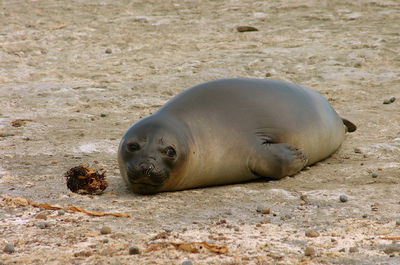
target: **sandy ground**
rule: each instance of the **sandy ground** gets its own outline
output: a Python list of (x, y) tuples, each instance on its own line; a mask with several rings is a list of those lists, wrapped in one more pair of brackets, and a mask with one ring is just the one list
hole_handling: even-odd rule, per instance
[[(180, 264), (186, 259), (195, 264), (400, 264), (400, 243), (387, 239), (400, 236), (400, 5), (397, 0), (323, 1), (251, 1), (247, 0), (215, 1), (178, 1), (162, 0), (144, 1), (110, 0), (96, 1), (2, 0), (0, 7), (0, 264)], [(127, 190), (119, 175), (116, 152), (122, 134), (132, 123), (154, 111), (173, 96), (187, 88), (205, 81), (227, 77), (249, 77), (285, 80), (313, 88), (327, 98), (338, 113), (357, 124), (359, 130), (348, 135), (340, 150), (331, 157), (292, 177), (280, 181), (260, 182), (160, 194), (153, 196), (138, 196)], [(110, 186), (102, 196), (79, 195), (70, 192), (66, 187), (63, 175), (71, 167), (84, 163), (105, 170)], [(87, 210), (126, 213), (131, 218), (105, 217), (92, 217), (79, 213), (44, 210), (30, 206), (21, 206), (23, 200), (18, 197), (41, 203), (63, 206), (76, 206)], [(195, 254), (161, 242), (187, 243), (202, 241), (219, 246), (226, 246), (229, 251), (224, 254), (216, 254), (204, 248)], [(259, 32), (237, 32), (237, 26), (255, 26)], [(270, 207), (270, 215), (256, 212), (257, 206)], [(131, 246), (139, 247), (141, 255), (128, 255)], [(3, 252), (7, 244), (14, 244), (14, 253)], [(103, 225), (112, 229), (110, 234), (100, 234)], [(306, 237), (306, 230), (317, 232), (317, 237)], [(382, 103), (393, 96), (399, 99), (390, 104)], [(339, 195), (347, 195), (348, 202), (339, 202)], [(304, 255), (307, 247), (311, 249), (310, 256)]]

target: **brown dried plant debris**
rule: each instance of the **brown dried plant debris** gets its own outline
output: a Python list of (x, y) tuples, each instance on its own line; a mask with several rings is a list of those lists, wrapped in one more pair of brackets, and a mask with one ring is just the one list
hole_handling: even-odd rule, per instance
[(145, 253), (158, 250), (158, 249), (165, 248), (171, 245), (178, 249), (186, 251), (193, 253), (198, 253), (202, 250), (207, 249), (207, 250), (216, 254), (227, 254), (229, 249), (225, 246), (220, 246), (209, 244), (205, 242), (193, 242), (185, 243), (165, 242), (161, 242), (163, 243), (158, 243), (151, 246), (145, 250), (144, 251)]
[(108, 187), (108, 183), (105, 178), (105, 172), (99, 173), (93, 169), (87, 167), (83, 164), (76, 167), (71, 168), (66, 172), (64, 176), (67, 182), (67, 186), (72, 192), (79, 193), (100, 194)]
[(18, 197), (11, 197), (7, 195), (6, 195), (2, 198), (4, 198), (6, 204), (12, 206), (26, 206), (31, 205), (31, 206), (43, 209), (50, 210), (62, 210), (79, 213), (83, 213), (87, 215), (96, 217), (107, 216), (121, 217), (130, 218), (130, 215), (121, 213), (114, 213), (95, 211), (88, 211), (78, 207), (74, 206), (68, 206), (64, 207), (60, 206), (54, 206), (47, 203), (41, 204), (35, 203), (24, 198)]
[(15, 127), (21, 127), (25, 125), (27, 121), (33, 121), (30, 119), (17, 119), (10, 122), (11, 127), (12, 126)]

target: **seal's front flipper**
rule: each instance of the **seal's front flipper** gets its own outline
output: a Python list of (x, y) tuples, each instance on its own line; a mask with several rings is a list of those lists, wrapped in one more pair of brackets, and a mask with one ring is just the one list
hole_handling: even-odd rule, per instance
[(250, 157), (249, 162), (249, 168), (253, 174), (262, 177), (270, 178), (274, 179), (278, 179), (295, 174), (305, 167), (308, 161), (305, 155), (297, 148), (291, 145), (284, 143), (268, 143), (257, 147), (254, 154)]

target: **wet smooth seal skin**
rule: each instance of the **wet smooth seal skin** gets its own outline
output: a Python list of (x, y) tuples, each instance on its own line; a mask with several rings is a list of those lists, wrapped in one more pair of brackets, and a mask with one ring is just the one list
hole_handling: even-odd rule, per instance
[(121, 174), (127, 184), (135, 193), (146, 194), (225, 184), (237, 183), (259, 178), (279, 179), (283, 177), (295, 174), (305, 167), (329, 156), (341, 145), (347, 131), (351, 132), (356, 130), (356, 126), (347, 120), (340, 118), (326, 100), (315, 91), (301, 86), (281, 81), (254, 79), (223, 79), (201, 84), (185, 91), (168, 102), (155, 113), (138, 121), (126, 131), (120, 143), (118, 157)]

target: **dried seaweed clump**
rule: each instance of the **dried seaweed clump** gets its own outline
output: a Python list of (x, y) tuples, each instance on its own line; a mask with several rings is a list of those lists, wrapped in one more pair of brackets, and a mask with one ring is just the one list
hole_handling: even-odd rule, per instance
[(104, 172), (100, 173), (93, 169), (87, 167), (86, 168), (84, 164), (79, 166), (71, 168), (65, 173), (65, 177), (67, 182), (67, 186), (72, 192), (79, 193), (99, 194), (103, 192), (108, 186), (108, 184), (105, 178)]

